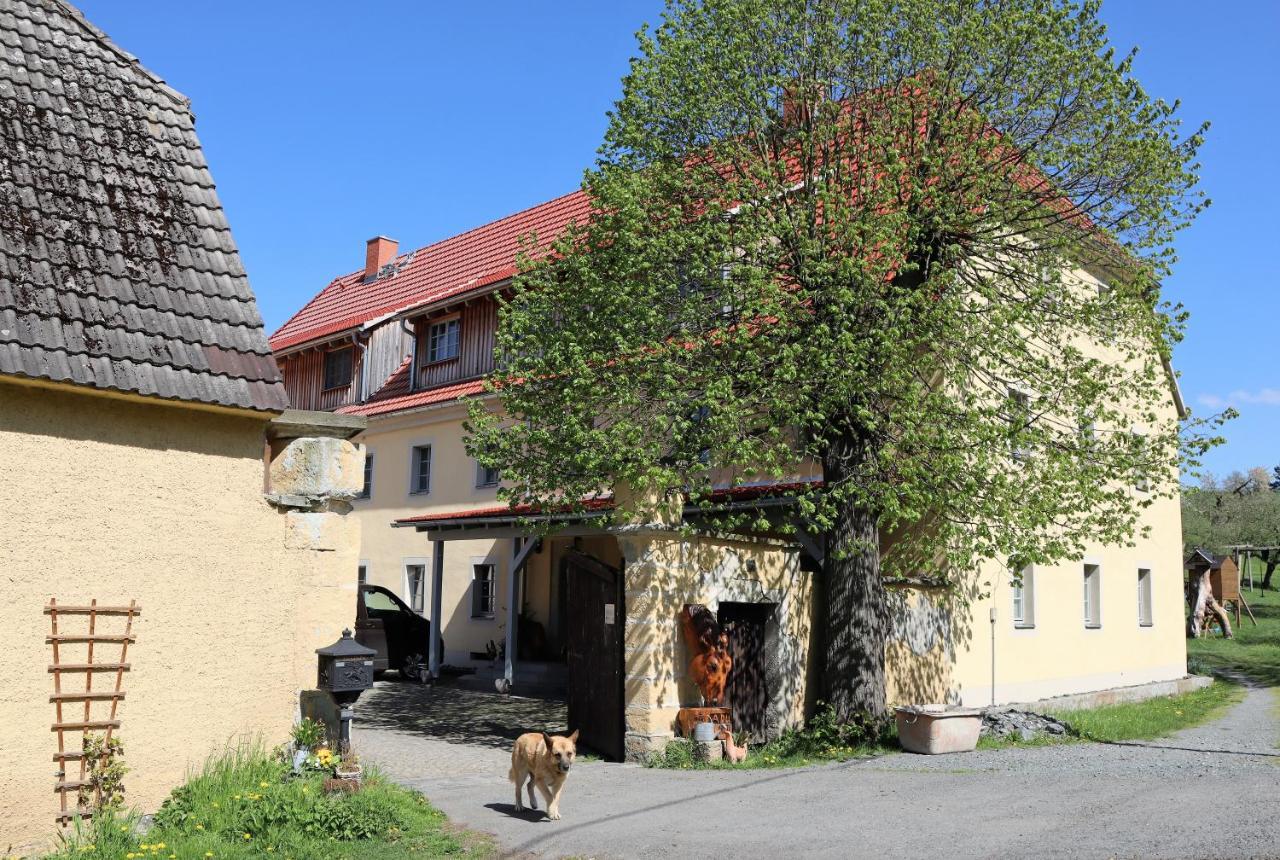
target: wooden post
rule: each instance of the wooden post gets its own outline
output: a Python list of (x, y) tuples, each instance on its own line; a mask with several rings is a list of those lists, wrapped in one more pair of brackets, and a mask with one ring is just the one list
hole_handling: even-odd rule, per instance
[(442, 590), (444, 559), (444, 541), (436, 539), (433, 543), (433, 558), (431, 588), (430, 619), (430, 640), (428, 648), (428, 670), (432, 680), (439, 679), (442, 661), (441, 646), (442, 628)]

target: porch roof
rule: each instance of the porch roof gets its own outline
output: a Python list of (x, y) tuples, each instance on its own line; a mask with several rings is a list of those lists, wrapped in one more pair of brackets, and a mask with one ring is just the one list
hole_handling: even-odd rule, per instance
[[(606, 533), (613, 530), (602, 521), (617, 507), (613, 494), (583, 500), (581, 510), (541, 511), (531, 505), (498, 505), (459, 511), (432, 513), (396, 520), (391, 525), (398, 528), (413, 528), (420, 532), (428, 532), (431, 540), (456, 540), (480, 537), (510, 537), (527, 535), (532, 523), (556, 523), (557, 534), (565, 536)], [(794, 504), (796, 492), (819, 485), (821, 481), (797, 481), (784, 483), (764, 483), (722, 488), (713, 492), (707, 503), (685, 504), (682, 518), (687, 522), (695, 522), (703, 515), (735, 511), (785, 507)]]

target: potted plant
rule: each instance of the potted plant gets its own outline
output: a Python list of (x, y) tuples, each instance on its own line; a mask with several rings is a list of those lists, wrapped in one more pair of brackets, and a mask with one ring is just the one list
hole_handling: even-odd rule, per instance
[(324, 750), (327, 732), (323, 723), (309, 718), (304, 718), (295, 725), (291, 733), (293, 744), (292, 760), (294, 772), (299, 772), (313, 754)]
[(350, 781), (358, 785), (362, 779), (363, 771), (358, 755), (350, 744), (344, 744), (340, 756), (334, 767), (334, 774), (337, 779)]

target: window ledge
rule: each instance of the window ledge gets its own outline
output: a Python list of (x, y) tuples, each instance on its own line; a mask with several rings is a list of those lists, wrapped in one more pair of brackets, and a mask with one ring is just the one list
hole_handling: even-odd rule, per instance
[(1140, 628), (1150, 628), (1154, 627), (1154, 622), (1140, 622), (1139, 625)]
[(447, 364), (451, 362), (457, 362), (461, 357), (456, 355), (446, 358), (425, 361), (420, 367), (420, 370), (428, 368)]
[(495, 620), (495, 615), (491, 614), (479, 615), (472, 614), (471, 620)]
[(425, 490), (411, 490), (409, 493), (410, 496), (429, 496), (431, 492), (430, 488)]
[(1034, 630), (1037, 626), (1033, 623), (1014, 623), (1014, 629), (1019, 630)]
[(1090, 624), (1086, 624), (1085, 627), (1086, 630), (1098, 630), (1102, 629), (1102, 625), (1099, 623), (1094, 623)]

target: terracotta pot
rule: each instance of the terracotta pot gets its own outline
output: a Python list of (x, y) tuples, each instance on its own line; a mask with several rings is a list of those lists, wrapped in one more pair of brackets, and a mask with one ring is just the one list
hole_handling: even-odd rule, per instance
[(976, 748), (982, 724), (982, 712), (978, 709), (963, 708), (941, 704), (926, 704), (896, 708), (896, 720), (900, 745), (907, 751), (924, 754), (937, 754), (972, 751)]

